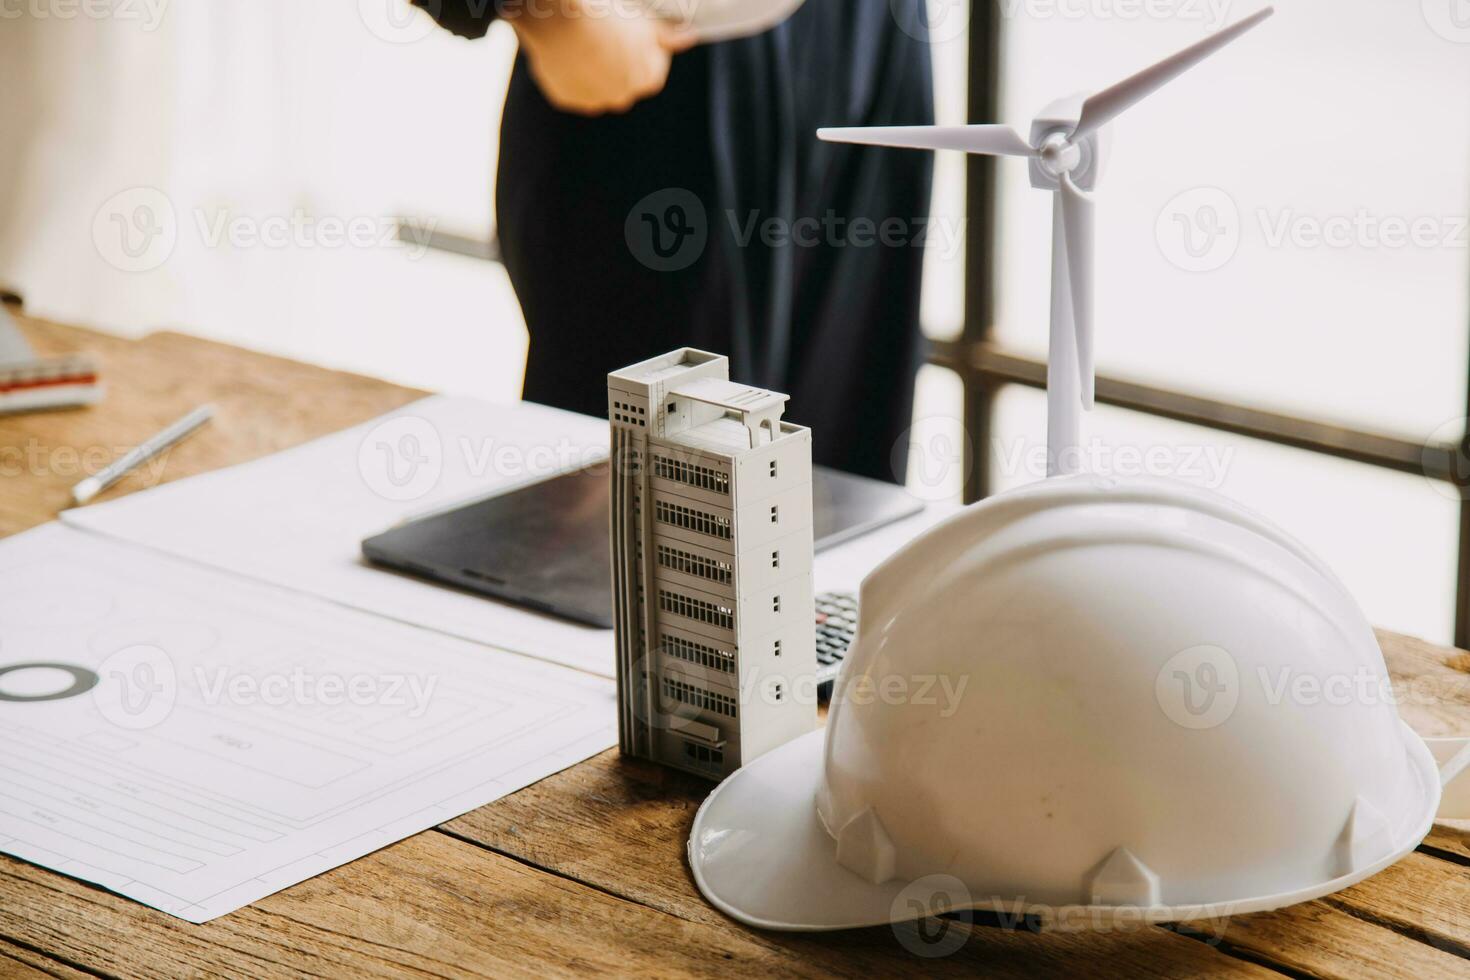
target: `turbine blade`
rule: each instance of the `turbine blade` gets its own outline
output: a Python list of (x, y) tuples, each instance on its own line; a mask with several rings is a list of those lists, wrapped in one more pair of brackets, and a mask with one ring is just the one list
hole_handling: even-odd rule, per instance
[(1083, 104), (1078, 125), (1070, 137), (1075, 139), (1097, 130), (1134, 104), (1146, 97), (1263, 21), (1274, 13), (1274, 7), (1268, 6), (1141, 71), (1089, 97)]
[(960, 126), (918, 126), (823, 128), (817, 131), (818, 138), (824, 141), (902, 148), (913, 148), (937, 150), (959, 150), (974, 154), (1016, 156), (1033, 156), (1037, 152), (1012, 127), (998, 124)]
[(1095, 228), (1093, 198), (1077, 187), (1068, 172), (1061, 176), (1059, 189), (1072, 313), (1075, 335), (1081, 399), (1084, 407), (1090, 410), (1094, 403), (1095, 384), (1094, 321), (1094, 250)]

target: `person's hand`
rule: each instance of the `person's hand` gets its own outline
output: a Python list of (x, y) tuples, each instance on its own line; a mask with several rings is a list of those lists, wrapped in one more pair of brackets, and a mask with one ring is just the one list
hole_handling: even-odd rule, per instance
[(585, 10), (578, 0), (558, 0), (539, 9), (530, 3), (520, 16), (509, 18), (517, 33), (531, 71), (544, 96), (560, 110), (586, 115), (626, 112), (637, 102), (661, 92), (667, 79), (672, 56), (696, 43), (691, 33), (648, 14), (628, 9), (630, 4), (599, 4), (595, 10)]

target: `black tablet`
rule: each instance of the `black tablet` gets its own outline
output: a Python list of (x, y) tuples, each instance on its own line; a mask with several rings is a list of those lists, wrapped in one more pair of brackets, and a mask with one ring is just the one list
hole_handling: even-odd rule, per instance
[[(363, 541), (363, 555), (374, 564), (594, 626), (612, 627), (609, 530), (609, 479), (605, 467), (595, 467), (561, 475), (421, 518)], [(918, 512), (924, 505), (899, 486), (815, 466), (813, 488), (815, 542), (817, 551)]]

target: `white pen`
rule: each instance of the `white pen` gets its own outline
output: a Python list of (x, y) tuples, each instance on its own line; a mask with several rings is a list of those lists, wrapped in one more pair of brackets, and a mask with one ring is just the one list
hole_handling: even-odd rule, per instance
[(211, 419), (214, 412), (214, 406), (206, 404), (192, 411), (133, 449), (98, 473), (82, 480), (73, 487), (72, 494), (76, 505), (83, 505), (134, 469), (177, 444)]

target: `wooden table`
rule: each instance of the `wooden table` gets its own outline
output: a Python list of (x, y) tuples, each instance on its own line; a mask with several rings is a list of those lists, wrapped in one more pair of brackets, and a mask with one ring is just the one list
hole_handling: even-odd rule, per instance
[[(915, 935), (883, 928), (810, 936), (756, 932), (734, 924), (703, 902), (692, 883), (683, 852), (692, 817), (708, 785), (659, 767), (622, 760), (612, 750), (516, 794), (205, 925), (195, 926), (38, 867), (0, 855), (0, 976), (263, 976), (267, 975), (370, 976), (553, 975), (598, 972), (713, 976), (947, 974), (1041, 975), (1470, 976), (1470, 833), (1439, 825), (1415, 854), (1356, 887), (1317, 901), (1199, 929), (1151, 927), (1106, 934), (1043, 934), (948, 922), (965, 942), (952, 956), (921, 960), (907, 950)], [(202, 401), (220, 406), (217, 423), (170, 454), (161, 479), (170, 480), (263, 455), (372, 417), (420, 396), (416, 391), (167, 332), (135, 341), (22, 319), (36, 348), (50, 352), (89, 350), (101, 356), (112, 392), (98, 409), (0, 418), (0, 535), (18, 532), (56, 517), (76, 476), (74, 455), (131, 445)], [(1380, 638), (1396, 682), (1416, 681), (1417, 700), (1403, 714), (1426, 735), (1470, 729), (1470, 655), (1386, 632)], [(137, 490), (148, 478), (135, 474), (107, 496)]]

